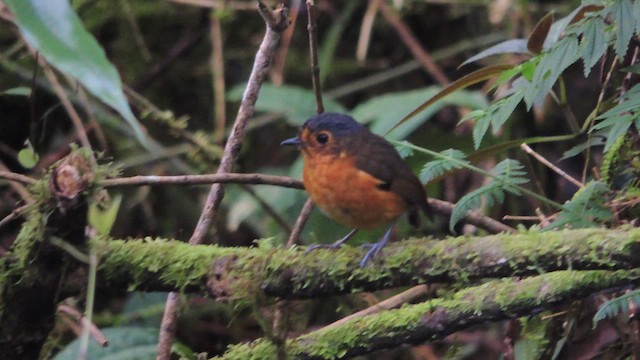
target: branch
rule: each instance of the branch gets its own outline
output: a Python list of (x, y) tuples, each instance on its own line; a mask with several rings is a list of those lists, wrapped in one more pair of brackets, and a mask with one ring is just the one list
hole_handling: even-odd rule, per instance
[[(288, 359), (326, 359), (349, 358), (404, 344), (415, 344), (438, 339), (469, 326), (534, 314), (553, 307), (583, 298), (593, 293), (617, 288), (640, 282), (640, 273), (637, 269), (633, 271), (560, 271), (520, 280), (512, 278), (491, 281), (479, 286), (468, 288), (458, 292), (450, 299), (435, 299), (422, 303), (352, 320), (340, 326), (327, 328), (289, 340), (285, 344)], [(260, 339), (250, 343), (231, 346), (224, 355), (214, 359), (271, 359), (277, 346), (265, 339)]]
[(201, 185), (217, 183), (261, 184), (266, 185), (273, 185), (290, 188), (300, 189), (304, 189), (302, 182), (294, 178), (282, 176), (269, 175), (254, 173), (225, 173), (223, 174), (189, 175), (167, 176), (138, 176), (110, 179), (104, 180), (98, 184), (106, 188), (122, 186), (164, 185)]
[[(254, 109), (262, 83), (268, 74), (269, 66), (282, 32), (289, 26), (287, 8), (281, 5), (273, 12), (262, 3), (258, 0), (258, 11), (266, 24), (266, 32), (256, 55), (251, 73), (229, 137), (225, 145), (224, 152), (216, 174), (225, 174), (231, 171), (240, 151), (247, 123), (254, 113)], [(198, 222), (188, 244), (195, 245), (200, 244), (207, 233), (221, 203), (224, 193), (224, 186), (219, 183), (215, 183), (210, 190)], [(177, 320), (176, 311), (178, 299), (176, 294), (170, 293), (167, 299), (165, 310), (161, 324), (157, 360), (169, 359)]]
[(16, 173), (10, 171), (0, 170), (0, 179), (4, 179), (13, 181), (21, 183), (27, 185), (31, 185), (35, 184), (37, 180), (28, 176)]
[(282, 298), (307, 298), (376, 290), (435, 282), (456, 283), (484, 278), (535, 275), (539, 273), (570, 269), (577, 270), (616, 270), (640, 267), (640, 229), (620, 230), (585, 229), (575, 230), (505, 234), (474, 238), (466, 237), (451, 238), (440, 241), (417, 239), (390, 244), (370, 266), (360, 268), (358, 263), (365, 251), (357, 247), (346, 247), (336, 250), (317, 250), (308, 254), (300, 249), (274, 249), (266, 246), (253, 248), (226, 248), (208, 245), (192, 247), (182, 242), (161, 240), (131, 241), (113, 240), (93, 240), (101, 260), (99, 271), (101, 287), (143, 290), (182, 290), (188, 292), (208, 293), (213, 299), (239, 302), (250, 301), (260, 294)]

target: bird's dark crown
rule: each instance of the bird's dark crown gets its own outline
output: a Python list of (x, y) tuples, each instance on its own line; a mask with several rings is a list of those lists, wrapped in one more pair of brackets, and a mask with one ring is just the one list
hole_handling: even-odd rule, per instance
[(310, 118), (310, 119), (305, 122), (302, 128), (307, 129), (313, 133), (325, 130), (328, 131), (336, 136), (345, 136), (357, 133), (366, 128), (351, 117), (345, 114), (337, 113), (323, 113)]

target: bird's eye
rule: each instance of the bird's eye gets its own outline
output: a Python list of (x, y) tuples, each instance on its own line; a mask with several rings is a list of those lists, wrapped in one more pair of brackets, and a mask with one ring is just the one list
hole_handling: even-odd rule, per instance
[(325, 133), (321, 133), (317, 135), (316, 140), (321, 144), (325, 144), (327, 143), (329, 139), (329, 135)]

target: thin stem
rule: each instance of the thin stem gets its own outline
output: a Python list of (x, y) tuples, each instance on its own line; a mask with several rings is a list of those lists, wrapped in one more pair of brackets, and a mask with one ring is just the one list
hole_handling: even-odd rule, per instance
[(536, 199), (544, 203), (556, 207), (554, 208), (562, 209), (563, 205), (556, 202), (518, 185), (505, 182), (505, 181), (491, 173), (482, 169), (469, 164), (463, 161), (461, 161), (455, 158), (446, 156), (434, 151), (429, 150), (406, 142), (390, 141), (395, 144), (405, 146), (414, 150), (430, 155), (434, 157), (452, 162), (460, 166), (493, 179), (502, 185), (507, 185), (516, 187), (523, 193)]
[(166, 176), (138, 176), (109, 179), (104, 180), (99, 184), (105, 188), (127, 186), (162, 185), (202, 185), (224, 183), (255, 184), (272, 185), (298, 189), (303, 189), (304, 187), (301, 181), (295, 178), (283, 176), (269, 175), (254, 173), (226, 173), (222, 174), (188, 175)]
[(450, 81), (443, 71), (438, 66), (430, 55), (423, 48), (416, 36), (406, 24), (402, 20), (395, 11), (389, 5), (385, 0), (380, 3), (380, 11), (386, 20), (396, 32), (402, 41), (413, 55), (422, 65), (429, 74), (439, 83), (444, 86), (450, 84)]
[(37, 180), (28, 176), (20, 174), (5, 170), (0, 170), (0, 178), (21, 183), (25, 185), (31, 185), (36, 184)]
[[(59, 82), (57, 77), (48, 64), (40, 57), (38, 57), (39, 62), (43, 69), (45, 75), (49, 81), (54, 91), (60, 100), (75, 127), (79, 140), (83, 147), (91, 150), (92, 148), (83, 124), (83, 122), (76, 110), (73, 106), (66, 93), (63, 86)], [(93, 152), (91, 152), (90, 160), (93, 166), (97, 164), (97, 162), (93, 156)]]
[(314, 205), (310, 197), (305, 203), (296, 221), (288, 239), (286, 247), (290, 247), (297, 243), (299, 239), (301, 233), (313, 209)]
[(572, 183), (580, 188), (584, 188), (582, 187), (586, 186), (556, 166), (536, 152), (530, 147), (524, 143), (520, 147), (527, 153), (531, 155), (539, 161), (557, 173), (568, 181)]
[(322, 98), (321, 86), (319, 77), (320, 71), (318, 64), (318, 52), (317, 54), (318, 42), (317, 38), (316, 11), (314, 0), (308, 0), (306, 1), (308, 17), (308, 26), (307, 26), (309, 37), (309, 44), (311, 64), (311, 70), (312, 84), (316, 101), (316, 113), (320, 114), (324, 112), (324, 106)]
[(81, 337), (78, 359), (83, 360), (87, 358), (88, 343), (92, 320), (94, 302), (95, 296), (97, 265), (98, 261), (97, 258), (96, 251), (93, 247), (89, 256), (89, 274), (87, 288), (87, 292), (85, 316), (82, 319), (83, 331)]
[(211, 60), (210, 64), (212, 76), (214, 99), (214, 103), (215, 129), (214, 136), (216, 144), (222, 144), (224, 141), (226, 121), (225, 83), (224, 80), (224, 57), (223, 59), (224, 46), (220, 16), (220, 10), (213, 10), (210, 15), (210, 32), (212, 48)]

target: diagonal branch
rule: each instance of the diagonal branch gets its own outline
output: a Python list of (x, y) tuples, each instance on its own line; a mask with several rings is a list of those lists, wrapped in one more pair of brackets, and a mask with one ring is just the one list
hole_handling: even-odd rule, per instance
[[(287, 8), (279, 6), (274, 12), (267, 8), (262, 2), (258, 0), (258, 11), (266, 23), (266, 32), (255, 58), (254, 65), (245, 90), (239, 110), (227, 141), (217, 174), (224, 174), (231, 171), (240, 151), (248, 120), (253, 116), (255, 104), (262, 84), (268, 73), (269, 66), (282, 32), (289, 26)], [(211, 188), (198, 222), (188, 243), (192, 245), (200, 244), (207, 233), (221, 203), (224, 193), (224, 185), (216, 182)], [(167, 300), (161, 326), (157, 359), (169, 359), (175, 331), (177, 318), (176, 314), (178, 301), (177, 293), (170, 293)]]
[[(378, 350), (396, 347), (403, 344), (414, 344), (439, 339), (459, 330), (478, 324), (536, 314), (544, 310), (583, 298), (593, 293), (610, 290), (638, 283), (640, 279), (640, 271), (560, 271), (520, 280), (513, 278), (491, 281), (479, 286), (468, 288), (455, 293), (451, 299), (437, 299), (353, 320), (339, 326), (324, 329), (289, 340), (285, 344), (288, 359), (325, 359), (348, 358), (371, 353)], [(250, 343), (231, 346), (225, 354), (214, 359), (222, 360), (243, 359), (270, 359), (277, 346), (263, 338)]]

